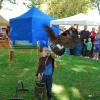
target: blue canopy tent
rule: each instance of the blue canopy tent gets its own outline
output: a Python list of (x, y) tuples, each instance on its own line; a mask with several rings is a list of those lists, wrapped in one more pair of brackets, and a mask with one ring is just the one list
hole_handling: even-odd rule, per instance
[[(24, 41), (24, 40), (29, 42), (30, 43), (35, 46), (37, 45), (37, 41), (40, 41), (40, 46), (43, 47), (44, 45), (48, 45), (48, 36), (44, 29), (44, 24), (46, 24), (50, 26), (50, 21), (55, 19), (45, 14), (35, 7), (32, 7), (29, 11), (22, 15), (16, 18), (10, 19), (10, 38), (14, 45), (16, 42), (17, 41)], [(56, 33), (58, 32), (59, 34), (59, 30), (58, 27), (53, 27), (54, 31), (56, 31)]]

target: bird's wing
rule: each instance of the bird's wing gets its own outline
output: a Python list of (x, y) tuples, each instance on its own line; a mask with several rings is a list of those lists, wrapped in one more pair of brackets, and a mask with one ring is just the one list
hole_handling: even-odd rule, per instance
[(48, 36), (51, 42), (52, 40), (52, 42), (55, 41), (57, 38), (56, 34), (53, 30), (53, 29), (46, 25), (44, 25), (44, 27), (46, 31), (48, 34)]
[(51, 42), (54, 42), (56, 44), (60, 44), (60, 45), (65, 47), (66, 48), (70, 48), (74, 47), (75, 43), (75, 39), (73, 38), (76, 38), (69, 35), (69, 30), (67, 30), (61, 34), (62, 35), (56, 36), (56, 35), (52, 28), (48, 27), (50, 26), (45, 25), (44, 27), (45, 29), (48, 34), (48, 36)]
[(62, 45), (66, 48), (73, 48), (75, 44), (75, 42), (74, 38), (69, 35), (69, 31), (68, 30), (64, 32), (60, 35), (61, 42), (62, 40)]

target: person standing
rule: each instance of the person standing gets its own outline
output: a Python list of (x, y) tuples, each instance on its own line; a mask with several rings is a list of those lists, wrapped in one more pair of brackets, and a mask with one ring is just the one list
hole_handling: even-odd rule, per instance
[(84, 28), (85, 29), (81, 31), (80, 34), (82, 38), (82, 42), (84, 39), (87, 39), (87, 41), (90, 36), (90, 34), (88, 30), (87, 31), (87, 26), (85, 24)]
[(100, 50), (100, 25), (98, 28), (98, 33), (97, 31), (96, 37), (93, 44), (94, 44), (94, 58), (92, 59), (99, 60)]
[(90, 33), (90, 37), (92, 42), (93, 42), (96, 36), (95, 28), (92, 28), (92, 31)]
[(87, 42), (87, 41), (90, 36), (90, 34), (88, 30), (87, 29), (87, 25), (85, 25), (84, 28), (85, 29), (80, 32), (81, 39), (82, 47), (81, 51), (83, 56), (86, 56), (86, 47), (85, 42)]
[(92, 48), (91, 53), (93, 57), (93, 50), (94, 44), (93, 43), (96, 36), (95, 28), (92, 28), (92, 31), (90, 32), (90, 36), (92, 43)]
[(86, 44), (86, 55), (89, 59), (91, 56), (92, 44), (91, 38), (88, 38), (88, 42)]
[(42, 51), (42, 55), (39, 59), (39, 68), (38, 66), (37, 75), (39, 79), (41, 76), (44, 83), (45, 81), (46, 87), (48, 100), (52, 100), (52, 80), (54, 69), (54, 59), (55, 55), (48, 55), (48, 48), (47, 47), (43, 47)]
[[(76, 28), (73, 27), (75, 26), (72, 26), (69, 28), (69, 32), (70, 36), (74, 37), (76, 34), (78, 37), (78, 32)], [(76, 55), (76, 47), (74, 45), (74, 47), (70, 49), (70, 54), (72, 55)]]
[(86, 57), (84, 56), (86, 56), (86, 53), (87, 49), (86, 51), (87, 46), (86, 48), (87, 39), (84, 39), (82, 42), (82, 56)]

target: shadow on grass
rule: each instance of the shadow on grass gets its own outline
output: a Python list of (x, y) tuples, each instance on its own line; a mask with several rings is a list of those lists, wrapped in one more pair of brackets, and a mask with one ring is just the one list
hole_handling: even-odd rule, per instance
[(100, 74), (100, 61), (94, 61), (90, 59), (86, 59), (81, 57), (77, 57), (69, 56), (68, 57), (64, 56), (59, 58), (58, 58), (56, 62), (58, 62), (57, 65), (57, 67), (55, 69), (53, 83), (54, 84), (53, 87), (53, 92), (56, 97), (56, 100), (99, 100), (100, 98), (100, 87), (99, 83), (100, 79), (99, 72)]

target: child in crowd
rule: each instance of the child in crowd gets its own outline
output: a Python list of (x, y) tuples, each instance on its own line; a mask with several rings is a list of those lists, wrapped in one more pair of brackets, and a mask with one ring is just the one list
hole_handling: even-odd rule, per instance
[(86, 45), (87, 39), (83, 39), (82, 48), (82, 56), (86, 56)]
[(86, 55), (88, 58), (92, 56), (91, 54), (92, 48), (92, 43), (91, 38), (88, 38), (88, 40), (86, 44)]

